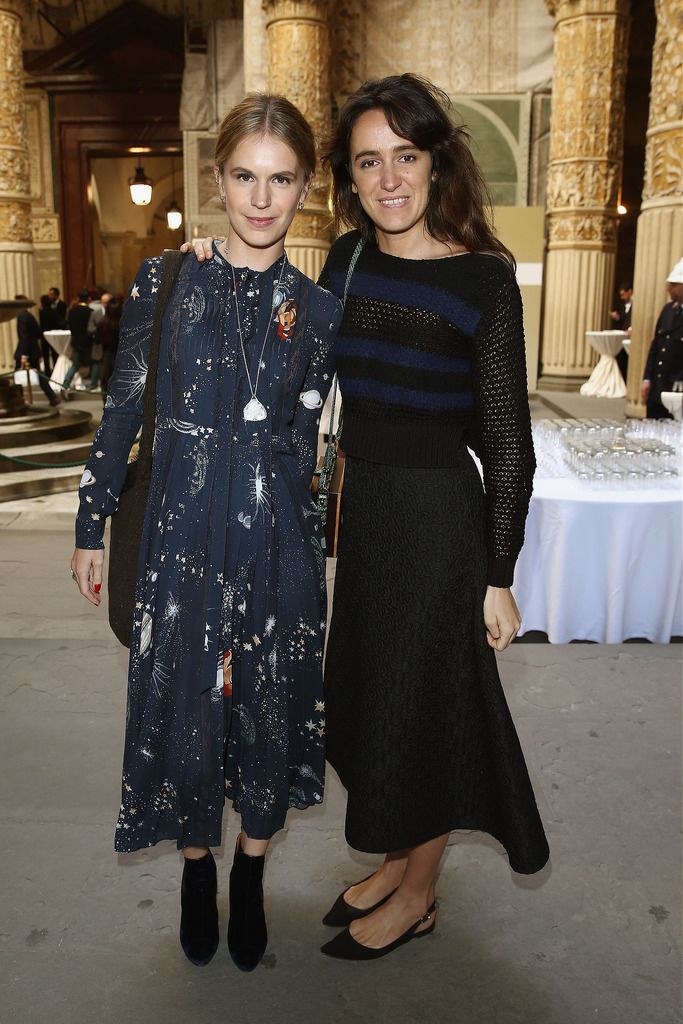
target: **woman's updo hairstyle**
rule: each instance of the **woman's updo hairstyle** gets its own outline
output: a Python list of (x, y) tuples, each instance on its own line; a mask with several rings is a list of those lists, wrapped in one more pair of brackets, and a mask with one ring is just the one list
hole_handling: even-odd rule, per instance
[(431, 236), (445, 243), (460, 243), (471, 251), (492, 253), (502, 257), (514, 267), (514, 257), (496, 237), (492, 227), (491, 201), (481, 172), (471, 153), (469, 135), (462, 125), (456, 125), (450, 115), (452, 105), (446, 93), (424, 78), (408, 73), (367, 82), (347, 100), (340, 112), (337, 126), (323, 151), (322, 163), (331, 171), (335, 227), (338, 233), (350, 227), (358, 229), (365, 240), (375, 240), (375, 226), (352, 189), (351, 160), (351, 135), (355, 123), (361, 115), (371, 110), (382, 110), (391, 129), (396, 135), (413, 143), (418, 149), (431, 152), (435, 178), (431, 185), (425, 220), (427, 230)]
[(231, 109), (220, 125), (215, 150), (215, 162), (221, 174), (225, 163), (237, 146), (248, 136), (271, 134), (288, 145), (295, 154), (303, 170), (306, 181), (314, 174), (316, 166), (316, 150), (312, 129), (300, 111), (288, 100), (281, 95), (256, 93), (248, 95)]

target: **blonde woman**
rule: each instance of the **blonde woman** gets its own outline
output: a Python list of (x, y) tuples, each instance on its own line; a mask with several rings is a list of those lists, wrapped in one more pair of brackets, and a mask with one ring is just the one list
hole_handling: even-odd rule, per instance
[[(283, 827), (289, 806), (305, 808), (322, 802), (324, 779), (322, 656), (326, 611), (322, 529), (308, 490), (316, 457), (320, 411), (332, 379), (332, 343), (341, 315), (341, 303), (290, 265), (284, 247), (284, 237), (298, 207), (302, 206), (315, 168), (315, 147), (310, 127), (297, 109), (281, 96), (253, 95), (238, 104), (222, 122), (216, 146), (216, 183), (227, 213), (226, 236), (203, 262), (185, 259), (164, 314), (157, 380), (156, 431), (152, 483), (139, 556), (135, 619), (132, 628), (122, 802), (116, 831), (115, 848), (124, 853), (173, 839), (184, 853), (180, 938), (185, 955), (195, 964), (209, 963), (219, 943), (216, 865), (210, 848), (220, 845), (224, 798), (242, 817), (230, 882), (229, 950), (239, 969), (254, 969), (268, 943), (261, 884), (268, 840)], [(105, 517), (115, 513), (131, 445), (140, 426), (151, 330), (161, 275), (161, 259), (144, 261), (130, 290), (122, 318), (119, 348), (103, 416), (82, 481), (72, 572), (83, 595), (96, 606), (100, 602)]]

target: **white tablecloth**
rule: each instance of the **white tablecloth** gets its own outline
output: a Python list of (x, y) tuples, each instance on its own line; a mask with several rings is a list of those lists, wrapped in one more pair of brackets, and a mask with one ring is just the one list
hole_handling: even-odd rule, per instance
[(565, 643), (575, 639), (614, 643), (637, 637), (667, 643), (672, 635), (683, 635), (683, 497), (679, 486), (658, 487), (644, 485), (638, 489), (617, 489), (566, 479), (537, 479), (526, 526), (525, 542), (517, 564), (513, 591), (523, 616), (521, 633), (533, 630), (545, 632), (552, 643)]
[[(57, 359), (50, 378), (52, 390), (58, 392), (64, 390), (60, 387), (71, 365), (71, 361), (67, 353), (69, 348), (71, 336), (70, 330), (55, 330), (43, 332), (46, 338), (58, 354)], [(84, 385), (80, 374), (76, 373), (73, 378), (71, 384), (73, 388), (82, 389)]]
[(623, 346), (625, 340), (628, 336), (625, 331), (615, 330), (586, 332), (586, 336), (594, 349), (600, 354), (600, 358), (589, 378), (581, 387), (580, 392), (583, 396), (604, 397), (624, 397), (626, 393), (626, 386), (615, 358)]
[(44, 332), (44, 336), (55, 351), (60, 355), (67, 355), (67, 350), (71, 337), (71, 330), (52, 330)]
[(665, 407), (672, 415), (677, 420), (683, 420), (683, 393), (679, 392), (661, 392), (661, 399), (662, 403)]

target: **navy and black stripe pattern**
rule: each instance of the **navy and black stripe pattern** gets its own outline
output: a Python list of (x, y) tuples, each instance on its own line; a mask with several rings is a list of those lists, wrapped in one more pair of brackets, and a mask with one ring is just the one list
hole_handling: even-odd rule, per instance
[[(521, 544), (535, 467), (528, 402), (521, 297), (511, 268), (499, 257), (474, 253), (433, 260), (407, 260), (385, 254), (369, 243), (361, 254), (350, 282), (343, 320), (335, 344), (336, 365), (344, 406), (343, 449), (352, 456), (390, 465), (414, 467), (451, 467), (457, 464), (464, 441), (478, 452), (484, 466), (489, 542), (489, 584), (509, 586)], [(343, 294), (348, 266), (359, 236), (351, 231), (333, 245), (319, 282), (339, 297)]]

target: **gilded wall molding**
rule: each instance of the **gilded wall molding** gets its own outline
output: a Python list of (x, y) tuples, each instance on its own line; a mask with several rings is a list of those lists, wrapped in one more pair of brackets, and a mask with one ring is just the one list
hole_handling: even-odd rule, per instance
[(59, 218), (57, 214), (50, 215), (34, 215), (32, 218), (32, 235), (35, 248), (45, 247), (52, 248), (60, 245), (60, 231)]
[(332, 90), (339, 106), (352, 94), (356, 91), (367, 78), (366, 49), (368, 6), (361, 0), (339, 0), (333, 7), (330, 14), (330, 31)]

